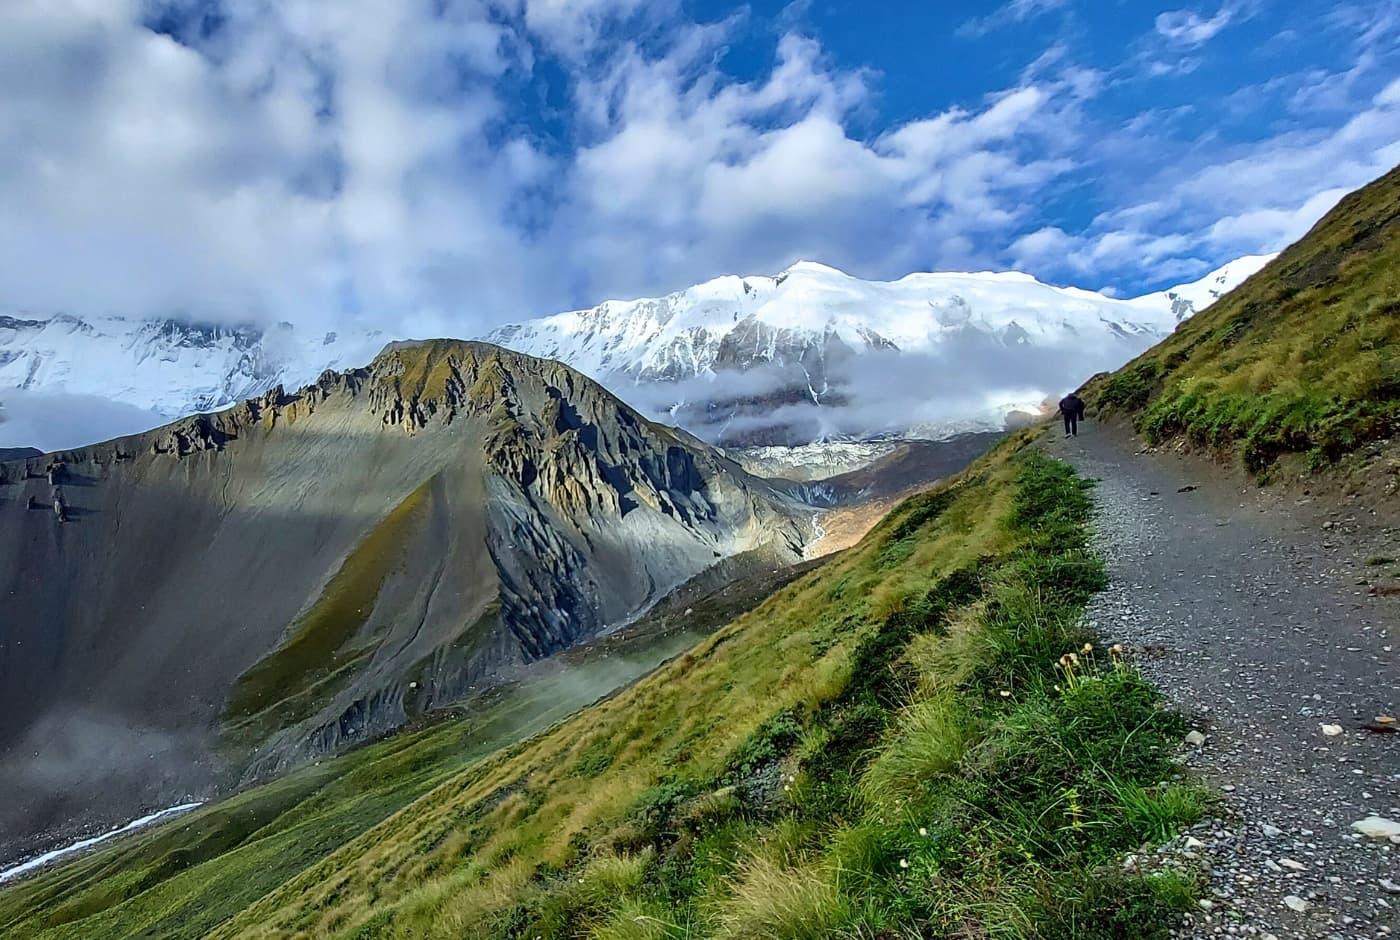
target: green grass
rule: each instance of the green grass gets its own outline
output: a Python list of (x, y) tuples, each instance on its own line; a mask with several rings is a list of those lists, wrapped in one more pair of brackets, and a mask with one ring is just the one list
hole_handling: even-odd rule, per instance
[(668, 628), (663, 634), (610, 642), (606, 655), (575, 656), (567, 685), (548, 677), (521, 682), (473, 703), (467, 717), (442, 716), (429, 727), (391, 737), (198, 810), (185, 818), (0, 891), (0, 936), (68, 938), (111, 937), (182, 938), (200, 936), (462, 770), (557, 721), (694, 643), (703, 633)]
[(1153, 442), (1181, 436), (1204, 448), (1237, 456), (1251, 473), (1267, 474), (1280, 458), (1300, 453), (1314, 469), (1335, 462), (1371, 442), (1394, 435), (1400, 415), (1400, 363), (1395, 354), (1400, 333), (1400, 170), (1396, 170), (1346, 198), (1301, 240), (1264, 269), (1206, 311), (1186, 322), (1170, 337), (1119, 372), (1090, 384), (1090, 406), (1131, 415), (1139, 429)]
[[(1171, 755), (1185, 727), (1135, 672), (1111, 655), (1084, 651), (1083, 605), (1104, 583), (1103, 566), (1088, 550), (1089, 492), (1067, 466), (1040, 455), (1024, 433), (1007, 442), (960, 480), (899, 507), (856, 548), (785, 587), (646, 678), (532, 738), (476, 761), (484, 736), (464, 737), (457, 722), (423, 732), (418, 744), (386, 742), (324, 766), (334, 795), (308, 789), (271, 808), (269, 787), (243, 795), (273, 818), (231, 849), (220, 845), (178, 875), (153, 846), (163, 838), (189, 849), (177, 826), (0, 893), (0, 929), (21, 936), (161, 936), (368, 938), (553, 937), (1160, 938), (1195, 896), (1189, 880), (1123, 873), (1117, 857), (1195, 820), (1203, 809), (1200, 793), (1177, 780)], [(328, 850), (315, 839), (379, 786), (379, 818)], [(355, 760), (410, 762), (418, 774), (385, 763), (356, 780)], [(86, 904), (61, 925), (52, 920), (59, 899)], [(1058, 662), (1071, 651), (1080, 659), (1068, 672)]]

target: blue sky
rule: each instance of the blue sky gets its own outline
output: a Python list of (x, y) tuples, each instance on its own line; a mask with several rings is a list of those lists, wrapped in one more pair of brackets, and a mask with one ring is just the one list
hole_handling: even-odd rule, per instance
[(1282, 0), (1029, 0), (942, 2), (636, 0), (58, 0), (0, 6), (0, 245), (0, 307), (327, 325), (358, 317), (404, 332), (474, 333), (504, 320), (670, 290), (725, 273), (770, 273), (808, 257), (868, 278), (895, 278), (914, 270), (1021, 268), (1045, 280), (1132, 295), (1195, 277), (1236, 256), (1277, 249), (1297, 237), (1342, 195), (1400, 161), (1400, 0), (1289, 2)]

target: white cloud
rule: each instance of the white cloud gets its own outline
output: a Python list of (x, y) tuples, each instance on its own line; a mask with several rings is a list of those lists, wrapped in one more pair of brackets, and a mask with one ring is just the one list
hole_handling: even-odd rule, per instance
[(1229, 25), (1235, 19), (1236, 11), (1228, 5), (1223, 7), (1213, 16), (1205, 17), (1191, 10), (1180, 10), (1165, 12), (1156, 16), (1155, 25), (1157, 33), (1172, 43), (1187, 47), (1195, 47), (1208, 42)]
[(530, 30), (544, 39), (554, 50), (574, 59), (583, 58), (597, 43), (607, 24), (623, 22), (642, 13), (655, 18), (671, 13), (676, 6), (671, 0), (566, 0), (524, 0), (524, 20)]
[[(751, 82), (734, 82), (717, 64), (744, 18), (700, 25), (675, 20), (676, 5), (623, 0), (408, 0), (404, 3), (234, 0), (214, 35), (171, 38), (142, 26), (147, 0), (0, 6), (0, 136), (13, 144), (0, 152), (0, 304), (33, 308), (186, 315), (200, 319), (291, 320), (320, 327), (356, 311), (400, 331), (472, 333), (498, 321), (619, 294), (659, 292), (728, 270), (778, 269), (800, 255), (829, 258), (873, 276), (896, 276), (913, 267), (971, 263), (977, 232), (999, 232), (1021, 219), (1028, 194), (1069, 168), (1079, 103), (1093, 93), (1093, 74), (1035, 81), (871, 136), (855, 132), (872, 106), (871, 74), (833, 65), (817, 41), (792, 32), (779, 39), (771, 68)], [(540, 138), (523, 122), (511, 97), (550, 51), (566, 72), (574, 150)], [(200, 7), (177, 0), (162, 7), (178, 15)], [(1015, 16), (1045, 6), (1020, 2)]]
[[(13, 4), (0, 8), (0, 55), (6, 92), (0, 96), (0, 134), (6, 141), (0, 197), (0, 277), (9, 303), (36, 307), (155, 313), (185, 311), (200, 317), (333, 319), (349, 293), (365, 306), (407, 314), (432, 311), (436, 301), (425, 292), (436, 253), (450, 252), (452, 266), (509, 277), (510, 260), (489, 258), (487, 248), (505, 236), (502, 197), (518, 164), (485, 147), (482, 132), (501, 108), (488, 83), (508, 67), (504, 32), (483, 4), (336, 3), (229, 4), (224, 29), (209, 48), (191, 48), (140, 26), (141, 3), (90, 4), (61, 0), (41, 5)], [(462, 79), (488, 86), (451, 90)]]
[(1374, 98), (1374, 102), (1377, 106), (1391, 108), (1400, 107), (1400, 78), (1392, 81), (1381, 90)]
[(1136, 187), (1140, 197), (1102, 214), (1083, 231), (1071, 232), (1050, 225), (1024, 235), (1013, 242), (1008, 253), (1013, 264), (1033, 272), (1064, 270), (1083, 276), (1117, 273), (1130, 277), (1149, 269), (1162, 282), (1193, 277), (1233, 257), (1279, 250), (1300, 237), (1347, 193), (1391, 169), (1400, 159), (1400, 82), (1393, 82), (1339, 129), (1288, 130), (1246, 145), (1208, 149), (1194, 154), (1191, 163), (1172, 164), (1143, 178)]
[(1346, 188), (1334, 188), (1312, 195), (1296, 206), (1252, 209), (1221, 219), (1210, 227), (1207, 237), (1211, 242), (1219, 244), (1259, 244), (1273, 249), (1280, 248), (1300, 238), (1323, 215), (1337, 204), (1350, 190)]
[(969, 38), (979, 38), (1001, 28), (1023, 22), (1067, 6), (1069, 0), (1010, 0), (988, 15), (971, 19), (960, 26), (958, 31), (959, 35)]
[[(1024, 86), (993, 96), (976, 109), (956, 108), (899, 126), (872, 140), (857, 138), (848, 127), (871, 99), (867, 75), (833, 69), (816, 42), (792, 33), (780, 39), (773, 69), (762, 82), (730, 83), (713, 67), (716, 46), (727, 39), (722, 29), (687, 33), (667, 55), (651, 56), (632, 46), (601, 74), (580, 83), (580, 112), (592, 115), (597, 142), (581, 150), (566, 183), (568, 199), (551, 234), (591, 271), (599, 297), (626, 293), (628, 284), (666, 289), (733, 270), (778, 270), (800, 257), (839, 258), (844, 266), (870, 276), (898, 276), (917, 266), (967, 263), (971, 254), (969, 232), (1003, 230), (1020, 218), (1025, 195), (1071, 166), (1062, 155), (1075, 139), (1075, 111), (1092, 84), (1077, 80)], [(907, 239), (889, 239), (890, 230), (911, 233)]]

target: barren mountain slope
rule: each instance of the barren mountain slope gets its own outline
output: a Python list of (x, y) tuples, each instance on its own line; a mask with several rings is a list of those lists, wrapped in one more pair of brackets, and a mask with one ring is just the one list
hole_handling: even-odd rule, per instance
[(140, 806), (207, 789), (246, 771), (259, 774), (362, 739), (460, 695), (485, 677), (563, 649), (634, 617), (679, 584), (723, 560), (742, 555), (756, 565), (796, 559), (807, 541), (808, 512), (691, 436), (643, 420), (600, 387), (567, 367), (480, 344), (436, 341), (388, 348), (369, 368), (329, 374), (293, 396), (276, 391), (230, 409), (103, 445), (0, 464), (0, 595), (5, 597), (0, 674), (0, 790), (17, 796), (0, 809), (0, 836), (14, 855), (44, 827), (128, 816)]

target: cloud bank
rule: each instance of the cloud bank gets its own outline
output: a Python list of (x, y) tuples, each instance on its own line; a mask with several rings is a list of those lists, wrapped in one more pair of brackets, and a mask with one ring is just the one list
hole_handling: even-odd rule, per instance
[[(1299, 234), (1342, 193), (1400, 161), (1400, 89), (1380, 82), (1395, 60), (1397, 3), (1336, 4), (1316, 27), (1347, 48), (1348, 67), (1309, 66), (1217, 96), (1246, 115), (1292, 107), (1293, 118), (1226, 141), (1213, 133), (1196, 100), (1157, 112), (1123, 104), (1165, 74), (1236, 52), (1221, 44), (1264, 16), (1245, 4), (1160, 10), (1119, 62), (1095, 61), (1065, 32), (1019, 71), (959, 100), (891, 121), (882, 114), (882, 66), (838, 59), (799, 4), (771, 23), (743, 10), (716, 22), (691, 19), (679, 3), (632, 0), (280, 0), (54, 0), (0, 8), (0, 308), (180, 317), (220, 322), (292, 321), (319, 330), (359, 317), (402, 333), (474, 335), (497, 323), (619, 296), (657, 295), (729, 271), (777, 271), (799, 258), (817, 258), (868, 278), (894, 278), (912, 270), (1023, 267), (1047, 280), (1138, 289), (1197, 274), (1234, 255), (1274, 249)], [(1082, 4), (1067, 0), (1013, 0), (983, 18), (947, 28), (973, 49), (1012, 30), (1083, 21)], [(1285, 52), (1291, 40), (1282, 22), (1273, 41)], [(734, 45), (758, 50), (737, 68)]]

